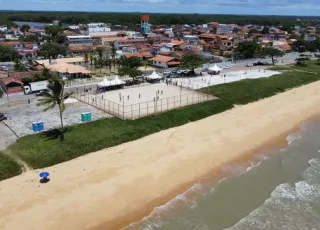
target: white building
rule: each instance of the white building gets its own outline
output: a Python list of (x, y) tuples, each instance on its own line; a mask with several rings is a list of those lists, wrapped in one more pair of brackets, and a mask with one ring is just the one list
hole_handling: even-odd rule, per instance
[(3, 25), (0, 26), (0, 31), (5, 32), (7, 32), (8, 29), (7, 26)]
[(80, 36), (67, 36), (67, 38), (69, 46), (76, 45), (80, 45), (93, 46), (93, 38), (92, 40), (91, 36), (86, 36), (80, 35), (82, 36), (78, 35)]
[(224, 24), (219, 24), (217, 27), (217, 34), (231, 33), (233, 28), (231, 26)]
[(80, 26), (76, 25), (71, 25), (73, 26), (68, 26), (68, 28), (70, 28), (72, 30), (80, 30)]
[(87, 25), (87, 35), (93, 36), (102, 35), (108, 35), (111, 31), (112, 30), (103, 23), (90, 23), (88, 24)]

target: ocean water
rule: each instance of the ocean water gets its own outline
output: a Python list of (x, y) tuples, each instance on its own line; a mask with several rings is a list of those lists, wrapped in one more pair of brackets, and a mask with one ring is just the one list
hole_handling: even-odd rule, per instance
[(220, 230), (224, 229), (233, 230), (257, 230), (261, 229), (268, 230), (315, 230), (320, 229), (320, 123), (317, 119), (310, 122), (301, 124), (299, 133), (290, 134), (287, 138), (289, 146), (284, 149), (258, 153), (246, 164), (240, 164), (226, 165), (223, 170), (230, 175), (219, 182), (197, 184), (184, 193), (162, 206), (155, 208), (151, 214), (139, 222), (130, 224), (124, 230)]

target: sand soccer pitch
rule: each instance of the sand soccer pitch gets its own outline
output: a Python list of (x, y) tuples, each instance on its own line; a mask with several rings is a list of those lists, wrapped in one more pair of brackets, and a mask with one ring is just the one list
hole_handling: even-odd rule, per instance
[(112, 90), (96, 94), (95, 95), (91, 94), (85, 96), (81, 96), (81, 100), (82, 100), (113, 115), (123, 119), (135, 119), (141, 117), (159, 113), (173, 109), (214, 99), (214, 97), (194, 90), (172, 85), (168, 85), (165, 83), (155, 83), (157, 84), (152, 84), (116, 90)]

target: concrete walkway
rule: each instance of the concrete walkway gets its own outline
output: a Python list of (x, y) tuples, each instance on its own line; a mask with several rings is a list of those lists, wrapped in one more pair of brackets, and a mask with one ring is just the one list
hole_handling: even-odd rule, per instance
[(12, 131), (12, 130), (7, 127), (3, 122), (0, 122), (0, 137), (1, 135), (0, 142), (0, 151), (5, 149), (10, 145), (14, 143), (18, 138)]

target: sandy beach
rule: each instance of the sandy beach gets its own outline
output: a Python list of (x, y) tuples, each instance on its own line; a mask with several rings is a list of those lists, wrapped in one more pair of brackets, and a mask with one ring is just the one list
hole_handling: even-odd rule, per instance
[(66, 229), (70, 230), (93, 229), (118, 229), (138, 220), (149, 213), (153, 208), (166, 202), (178, 194), (183, 192), (194, 183), (207, 175), (213, 173), (226, 163), (245, 157), (272, 142), (284, 137), (301, 122), (320, 113), (320, 81), (244, 106), (237, 106), (233, 109), (211, 117), (179, 127), (157, 133), (138, 140), (100, 151), (45, 169), (51, 174), (51, 181), (47, 184), (40, 184), (38, 174), (41, 170), (30, 171), (19, 176), (0, 182), (0, 230), (58, 230)]

